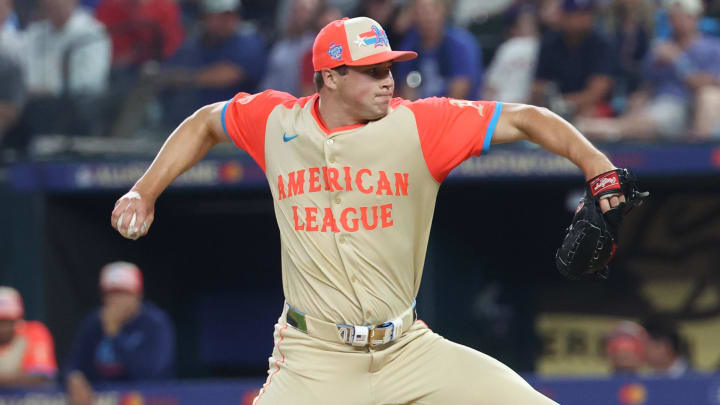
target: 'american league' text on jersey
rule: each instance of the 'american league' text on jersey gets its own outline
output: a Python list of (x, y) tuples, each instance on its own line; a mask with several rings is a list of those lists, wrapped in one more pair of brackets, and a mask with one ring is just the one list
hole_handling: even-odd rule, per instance
[(376, 121), (328, 130), (318, 113), (318, 95), (298, 99), (286, 93), (269, 90), (255, 95), (240, 93), (227, 103), (223, 110), (223, 126), (234, 144), (249, 153), (265, 172), (271, 189), (281, 238), (283, 287), (287, 302), (294, 307), (325, 321), (360, 325), (381, 323), (394, 318), (411, 306), (419, 289), (438, 187), (451, 170), (466, 159), (487, 150), (502, 107), (501, 103), (440, 98), (424, 99), (412, 102), (398, 98), (392, 100), (388, 115)]

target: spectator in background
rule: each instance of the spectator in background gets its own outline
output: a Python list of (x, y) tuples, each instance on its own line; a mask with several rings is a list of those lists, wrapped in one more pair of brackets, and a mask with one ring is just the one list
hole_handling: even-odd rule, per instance
[[(312, 61), (312, 47), (309, 48), (303, 56), (300, 62), (300, 75), (299, 79), (300, 83), (300, 96), (308, 96), (314, 94), (316, 91), (316, 87), (314, 81), (314, 67)], [(343, 16), (340, 9), (330, 6), (322, 2), (319, 10), (313, 23), (313, 31), (318, 32), (326, 25), (333, 21), (343, 18)]]
[(686, 356), (687, 351), (685, 345), (678, 332), (676, 326), (672, 323), (659, 319), (652, 319), (645, 322), (645, 328), (649, 336), (646, 346), (646, 364), (658, 375), (674, 378), (678, 378), (687, 374), (690, 370), (689, 362)]
[(644, 364), (647, 339), (647, 333), (643, 327), (637, 323), (632, 321), (622, 321), (613, 327), (606, 337), (606, 353), (612, 372), (618, 375), (634, 375), (638, 373)]
[(4, 138), (7, 131), (13, 126), (20, 115), (26, 99), (26, 92), (23, 80), (21, 68), (16, 59), (9, 56), (0, 49), (0, 147), (5, 146)]
[(419, 57), (413, 60), (396, 66), (397, 83), (402, 97), (413, 99), (436, 96), (444, 96), (461, 99), (478, 99), (482, 75), (482, 64), (481, 51), (475, 38), (467, 31), (450, 23), (448, 19), (452, 2), (448, 0), (415, 0), (413, 4), (415, 26), (408, 33), (399, 48), (418, 52)]
[(533, 85), (533, 104), (550, 107), (553, 111), (571, 120), (577, 115), (590, 116), (608, 116), (610, 112), (607, 101), (612, 85), (612, 75), (616, 57), (609, 42), (593, 29), (594, 24), (595, 0), (563, 0), (562, 13), (559, 24), (560, 32), (548, 32), (542, 36), (535, 81)]
[[(287, 0), (242, 0), (243, 18), (247, 21), (251, 21), (256, 25), (258, 30), (264, 38), (274, 38), (277, 33), (277, 25), (279, 10)], [(189, 1), (201, 2), (203, 0), (184, 0)]]
[(549, 31), (561, 31), (561, 22), (563, 17), (562, 4), (563, 0), (537, 0), (538, 14), (540, 29), (543, 34)]
[(531, 96), (531, 88), (536, 67), (539, 44), (537, 21), (534, 7), (526, 6), (511, 8), (508, 13), (508, 26), (510, 26), (510, 38), (499, 47), (487, 71), (483, 98), (487, 100), (494, 100), (515, 103), (528, 103)]
[(0, 286), (0, 390), (4, 389), (46, 385), (52, 382), (57, 372), (57, 366), (55, 357), (53, 339), (45, 325), (38, 321), (23, 321), (24, 311), (21, 295), (13, 288), (5, 286)]
[(605, 13), (604, 24), (606, 30), (613, 41), (618, 59), (617, 73), (615, 75), (615, 93), (619, 96), (626, 96), (638, 90), (642, 82), (642, 72), (643, 62), (649, 50), (653, 34), (653, 20), (655, 12), (655, 3), (651, 1), (639, 0), (613, 0)]
[(19, 56), (20, 47), (21, 47), (19, 34), (17, 24), (16, 17), (13, 11), (13, 0), (0, 0), (0, 52), (8, 53)]
[(101, 97), (107, 86), (110, 66), (111, 45), (103, 25), (92, 17), (84, 8), (78, 6), (77, 0), (42, 0), (40, 4), (44, 19), (30, 24), (23, 36), (23, 74), (28, 94), (28, 101), (19, 120), (14, 143), (19, 148), (23, 148), (29, 141), (29, 135), (40, 134), (86, 134), (91, 132), (94, 117), (96, 100)]
[(312, 47), (315, 35), (313, 28), (313, 22), (320, 10), (320, 0), (291, 0), (291, 12), (286, 15), (286, 20), (276, 25), (283, 31), (281, 38), (272, 45), (268, 59), (268, 68), (260, 87), (262, 89), (273, 89), (290, 93), (299, 97), (301, 93), (300, 74), (300, 69), (294, 68), (300, 65), (303, 57)]
[(111, 45), (104, 27), (82, 8), (77, 7), (77, 0), (42, 0), (41, 5), (46, 19), (28, 25), (23, 44), (27, 62), (25, 63), (27, 84), (32, 97), (57, 97), (64, 93), (80, 96), (90, 96), (102, 93), (106, 89), (109, 70)]
[(720, 123), (720, 116), (717, 112), (720, 106), (720, 42), (717, 38), (703, 37), (698, 31), (697, 22), (703, 11), (702, 0), (665, 0), (673, 30), (672, 39), (654, 44), (647, 58), (644, 77), (646, 81), (643, 89), (632, 96), (628, 110), (624, 115), (616, 119), (586, 119), (578, 122), (578, 129), (591, 137), (601, 140), (616, 140), (622, 138), (650, 139), (654, 138), (679, 139), (688, 134), (696, 138), (707, 138), (716, 134)]
[(265, 70), (266, 55), (264, 40), (251, 25), (244, 24), (239, 14), (240, 0), (203, 0), (203, 8), (204, 14), (201, 33), (189, 39), (160, 75), (159, 80), (166, 80), (166, 85), (173, 86), (176, 90), (167, 96), (166, 111), (172, 113), (166, 117), (170, 125), (174, 126), (201, 106), (222, 100), (230, 100), (238, 91), (255, 92)]
[(14, 23), (11, 21), (12, 11), (12, 0), (0, 0), (0, 146), (2, 146), (5, 132), (14, 124), (21, 112), (26, 98), (26, 94), (20, 62), (21, 54), (21, 48), (20, 39)]
[(494, 15), (499, 15), (514, 5), (513, 3), (518, 4), (524, 0), (486, 0), (482, 1), (472, 0), (454, 0), (454, 20), (459, 26), (468, 27), (475, 22), (480, 22), (484, 23), (488, 21), (488, 17)]
[(180, 8), (174, 0), (101, 0), (97, 6), (95, 13), (97, 19), (104, 23), (111, 36), (113, 47), (113, 66), (120, 68), (131, 68), (141, 66), (144, 62), (164, 60), (172, 56), (182, 44), (184, 37), (184, 32), (181, 22)]
[(82, 0), (81, 2), (81, 6), (86, 8), (92, 11), (94, 11), (97, 7), (100, 1), (101, 0)]
[(361, 3), (357, 15), (366, 16), (378, 22), (385, 30), (387, 36), (391, 44), (400, 44), (413, 23), (412, 9), (407, 7), (402, 3), (395, 0), (368, 0)]
[(148, 302), (142, 300), (143, 288), (142, 274), (136, 265), (126, 262), (112, 262), (102, 268), (99, 283), (103, 301), (102, 307), (88, 315), (80, 326), (65, 368), (69, 403), (73, 405), (90, 405), (94, 394), (91, 384), (118, 381), (141, 381), (151, 379), (162, 379), (172, 377), (175, 339), (172, 325), (168, 316), (163, 310)]

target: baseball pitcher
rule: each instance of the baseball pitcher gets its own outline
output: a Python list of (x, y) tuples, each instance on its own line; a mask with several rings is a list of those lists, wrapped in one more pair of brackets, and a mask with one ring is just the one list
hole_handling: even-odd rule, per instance
[(255, 398), (255, 405), (318, 404), (378, 405), (383, 404), (555, 404), (506, 366), (486, 355), (442, 338), (416, 317), (415, 300), (420, 284), (437, 191), (449, 172), (463, 161), (486, 152), (492, 144), (529, 140), (576, 163), (590, 182), (588, 194), (556, 256), (559, 269), (573, 279), (603, 273), (612, 253), (620, 218), (636, 200), (631, 173), (617, 169), (572, 126), (548, 110), (526, 105), (438, 98), (410, 101), (393, 97), (394, 85), (390, 65), (417, 57), (416, 52), (392, 51), (383, 28), (373, 19), (362, 17), (333, 21), (319, 32), (312, 47), (317, 93), (301, 99), (271, 89), (257, 94), (238, 93), (233, 99), (205, 106), (188, 118), (173, 132), (146, 173), (116, 204), (111, 217), (112, 226), (126, 238), (137, 239), (147, 233), (154, 219), (154, 203), (163, 190), (177, 177), (201, 159), (216, 144), (229, 141), (252, 156), (268, 177), (281, 238), (283, 288), (286, 301), (274, 331), (274, 350), (270, 358), (267, 382)]

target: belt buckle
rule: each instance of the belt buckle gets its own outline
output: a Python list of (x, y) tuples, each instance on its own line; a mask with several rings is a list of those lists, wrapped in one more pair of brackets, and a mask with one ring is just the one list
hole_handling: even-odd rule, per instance
[[(380, 346), (388, 343), (394, 340), (400, 334), (399, 329), (401, 328), (402, 322), (400, 321), (398, 326), (398, 321), (394, 320), (380, 325), (375, 326), (370, 330), (369, 339), (369, 345), (372, 347)], [(381, 338), (377, 336), (380, 331), (384, 332), (383, 333)]]
[(338, 328), (338, 335), (341, 341), (344, 343), (360, 347), (368, 345), (368, 340), (370, 333), (371, 327), (365, 326), (359, 326), (340, 324), (336, 324)]
[[(364, 346), (377, 347), (388, 343), (398, 338), (402, 332), (403, 322), (400, 317), (391, 321), (375, 326), (360, 326), (340, 324), (336, 324), (338, 328), (338, 335), (341, 341), (347, 344), (360, 347)], [(379, 336), (381, 331), (383, 336)]]

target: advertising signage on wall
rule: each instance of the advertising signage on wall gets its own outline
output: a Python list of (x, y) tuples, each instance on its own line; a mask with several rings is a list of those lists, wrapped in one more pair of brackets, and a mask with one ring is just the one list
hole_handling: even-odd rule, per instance
[[(18, 163), (10, 167), (9, 179), (14, 188), (25, 190), (70, 191), (82, 191), (126, 189), (144, 173), (150, 162), (146, 160), (114, 161), (82, 161), (43, 162), (30, 162)], [(468, 181), (551, 178), (572, 178), (580, 175), (579, 169), (566, 159), (537, 148), (510, 148), (499, 145), (479, 157), (470, 158), (455, 169), (449, 176), (450, 181)], [(614, 145), (603, 149), (618, 167), (630, 167), (642, 176), (695, 175), (720, 174), (720, 146), (713, 144), (649, 145), (631, 144), (627, 145)], [(213, 157), (203, 160), (183, 175), (172, 185), (176, 188), (249, 188), (266, 185), (265, 174), (249, 156), (242, 153), (232, 157)]]

